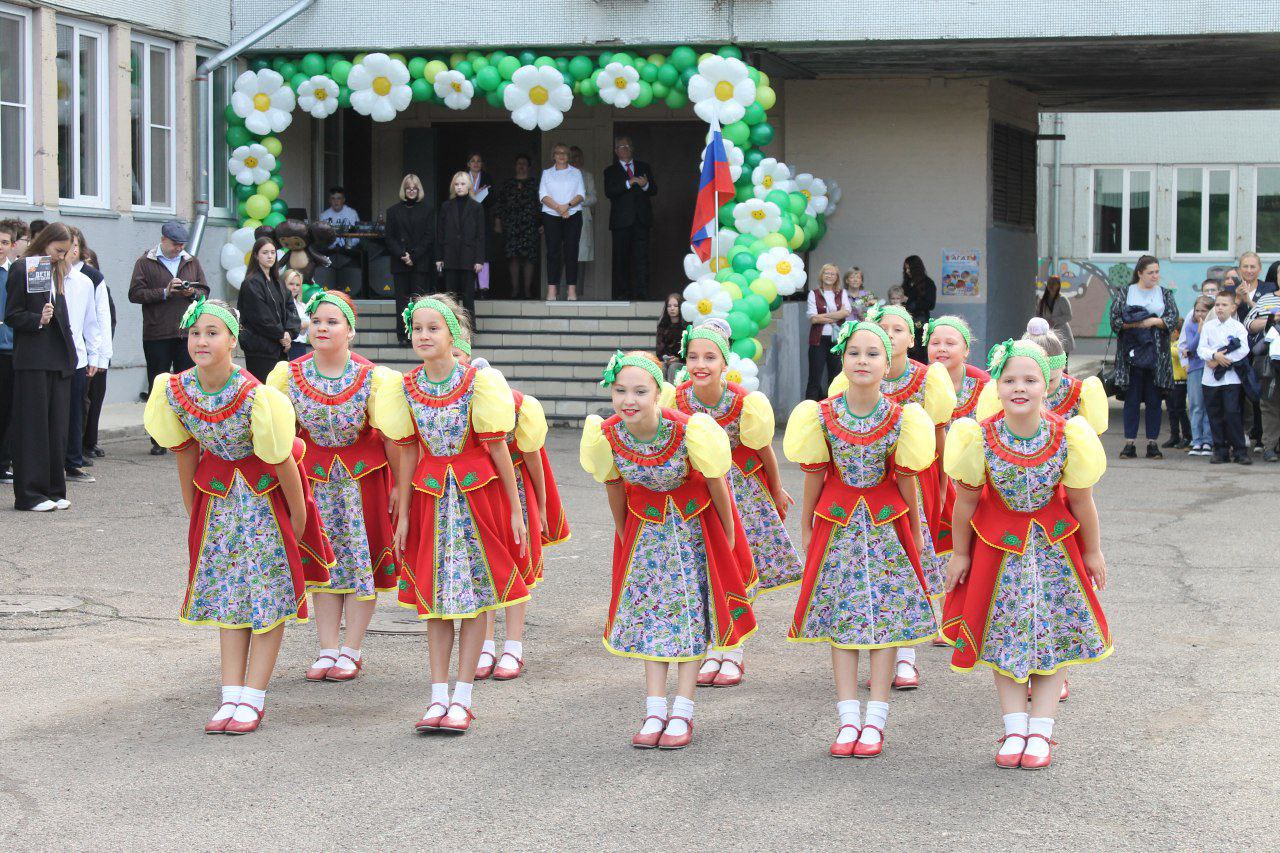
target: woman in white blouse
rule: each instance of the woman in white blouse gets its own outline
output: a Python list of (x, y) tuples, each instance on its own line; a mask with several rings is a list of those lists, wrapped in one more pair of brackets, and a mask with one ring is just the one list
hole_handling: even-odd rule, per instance
[(542, 206), (542, 222), (547, 252), (547, 301), (555, 301), (562, 276), (568, 292), (567, 297), (571, 302), (577, 300), (578, 256), (579, 242), (583, 224), (582, 206), (585, 196), (585, 188), (581, 171), (569, 164), (569, 147), (562, 143), (556, 143), (552, 149), (553, 165), (542, 172), (538, 193)]
[(806, 399), (822, 400), (831, 381), (840, 371), (840, 358), (830, 351), (840, 325), (850, 315), (853, 306), (847, 293), (841, 285), (840, 270), (835, 264), (825, 264), (821, 269), (817, 280), (807, 296), (807, 313), (810, 323), (810, 332), (808, 354), (808, 373)]
[[(597, 201), (597, 196), (593, 175), (585, 169), (585, 155), (579, 146), (570, 146), (570, 162), (573, 167), (578, 169), (583, 177), (585, 192), (584, 200), (582, 204), (582, 227), (578, 255), (579, 265), (594, 261), (594, 242), (593, 209)], [(585, 269), (580, 269), (579, 281), (586, 283)]]

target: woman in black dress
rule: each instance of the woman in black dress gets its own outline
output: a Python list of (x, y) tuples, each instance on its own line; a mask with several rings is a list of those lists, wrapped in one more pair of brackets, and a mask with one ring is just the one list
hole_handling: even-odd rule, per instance
[(541, 205), (537, 192), (538, 180), (532, 175), (530, 158), (522, 153), (515, 160), (515, 176), (504, 183), (500, 189), (496, 214), (495, 231), (505, 236), (505, 249), (509, 262), (509, 270), (513, 295), (517, 298), (534, 298), (533, 282), (540, 241), (539, 220)]
[(484, 213), (482, 205), (471, 197), (472, 184), (468, 172), (456, 172), (451, 181), (451, 197), (441, 205), (437, 218), (437, 270), (442, 273), (444, 289), (461, 300), (466, 311), (472, 318), (472, 329), (476, 331), (474, 307), (477, 275), (483, 267), (485, 252)]
[[(922, 260), (919, 255), (911, 255), (904, 260), (902, 286), (906, 301), (904, 306), (911, 315), (916, 329), (922, 331), (936, 305), (937, 289), (935, 282), (928, 275)], [(927, 362), (927, 348), (924, 343), (918, 343), (909, 350), (910, 357), (923, 363)]]
[(254, 242), (249, 270), (242, 283), (237, 303), (241, 328), (239, 343), (244, 353), (247, 371), (261, 382), (265, 382), (268, 375), (279, 361), (286, 360), (295, 336), (300, 333), (300, 322), (290, 293), (273, 273), (277, 254), (275, 243), (271, 238), (263, 237)]
[[(393, 279), (397, 319), (408, 304), (411, 298), (437, 291), (435, 235), (436, 229), (433, 205), (426, 202), (422, 182), (416, 174), (409, 173), (402, 179), (399, 196), (400, 201), (387, 210), (385, 224), (385, 243), (390, 256), (390, 267)], [(408, 343), (402, 324), (397, 321), (396, 328), (401, 345)]]

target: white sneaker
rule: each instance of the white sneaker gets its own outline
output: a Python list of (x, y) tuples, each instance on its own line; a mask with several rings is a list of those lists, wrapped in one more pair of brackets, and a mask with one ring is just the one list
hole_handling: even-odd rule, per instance
[(71, 502), (66, 499), (60, 499), (55, 502), (57, 510), (68, 510), (71, 506)]
[(30, 508), (30, 511), (37, 512), (50, 512), (58, 509), (57, 503), (47, 499)]

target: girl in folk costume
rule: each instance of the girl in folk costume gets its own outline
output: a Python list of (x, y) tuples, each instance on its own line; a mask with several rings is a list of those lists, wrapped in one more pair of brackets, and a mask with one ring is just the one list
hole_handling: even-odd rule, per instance
[[(594, 415), (587, 417), (580, 448), (580, 463), (606, 489), (615, 524), (612, 593), (602, 642), (615, 655), (644, 659), (647, 690), (646, 717), (631, 743), (638, 748), (680, 749), (691, 742), (697, 672), (703, 659), (712, 649), (735, 650), (757, 627), (743, 580), (742, 560), (749, 557), (726, 477), (733, 463), (729, 437), (707, 413), (687, 414), (658, 405), (664, 377), (657, 359), (648, 352), (616, 353), (605, 369), (602, 385), (610, 390), (615, 414), (604, 421)], [(677, 694), (668, 717), (666, 686), (669, 663), (677, 663)]]
[[(474, 617), (525, 601), (529, 594), (522, 573), (528, 554), (526, 525), (520, 508), (514, 472), (504, 438), (514, 427), (514, 403), (504, 378), (493, 368), (462, 367), (451, 348), (469, 338), (469, 317), (452, 298), (443, 295), (411, 301), (403, 314), (406, 330), (423, 364), (404, 376), (402, 383), (381, 385), (374, 399), (375, 420), (388, 438), (402, 444), (398, 483), (413, 487), (400, 489), (395, 541), (402, 555), (399, 604), (416, 609), (427, 622), (432, 686), (430, 704), (415, 729), (420, 732), (466, 733), (472, 721), (472, 686), (484, 636), (485, 621)], [(461, 620), (457, 681), (451, 698), (448, 689), (448, 669), (454, 642), (453, 619)]]
[[(1067, 421), (1042, 407), (1051, 371), (1043, 350), (1033, 342), (1010, 340), (992, 349), (991, 372), (1003, 410), (980, 423), (968, 418), (957, 420), (948, 437), (944, 462), (947, 473), (961, 486), (954, 514), (955, 547), (949, 566), (943, 633), (954, 646), (952, 668), (961, 672), (981, 665), (993, 670), (1006, 730), (995, 760), (1000, 768), (1040, 769), (1050, 765), (1054, 718), (1067, 666), (1099, 660), (1112, 653), (1111, 636), (1094, 591), (1105, 586), (1106, 564), (1099, 545), (1099, 521), (1091, 490), (1105, 470), (1105, 455), (1096, 433), (1082, 416)], [(1030, 718), (1027, 712), (1027, 682), (1031, 689)]]
[(238, 319), (224, 301), (202, 299), (190, 305), (179, 326), (188, 332), (188, 352), (196, 366), (178, 375), (157, 375), (143, 416), (147, 431), (158, 444), (175, 451), (184, 502), (190, 517), (188, 540), (190, 569), (181, 622), (220, 627), (222, 703), (204, 730), (210, 734), (248, 734), (263, 723), (266, 692), (288, 621), (307, 619), (305, 586), (325, 583), (334, 557), (298, 469), (302, 442), (295, 442), (293, 412), (286, 398), (231, 363), (240, 330)]
[[(306, 303), (312, 352), (292, 362), (279, 362), (267, 378), (267, 385), (285, 394), (292, 404), (306, 452), (304, 470), (337, 557), (328, 586), (314, 588), (312, 601), (321, 649), (305, 676), (311, 681), (348, 681), (354, 679), (362, 668), (362, 642), (376, 606), (377, 593), (397, 588), (392, 519), (394, 504), (391, 458), (395, 458), (396, 446), (379, 433), (372, 401), (382, 385), (399, 386), (401, 374), (372, 364), (350, 350), (356, 331), (356, 312), (346, 295), (335, 291), (317, 291)], [(341, 625), (345, 620), (346, 643), (340, 642)]]
[[(801, 527), (807, 553), (800, 596), (788, 637), (793, 642), (830, 643), (840, 725), (831, 756), (870, 758), (883, 752), (896, 647), (926, 642), (938, 632), (919, 560), (922, 526), (916, 494), (916, 476), (929, 465), (935, 450), (934, 425), (918, 403), (897, 404), (884, 396), (880, 388), (891, 363), (892, 347), (888, 335), (876, 324), (864, 322), (843, 326), (835, 345), (850, 385), (844, 395), (799, 404), (788, 419), (783, 451), (806, 472)], [(869, 650), (871, 697), (864, 726), (857, 697), (858, 650)]]
[[(734, 463), (728, 473), (728, 481), (753, 559), (750, 576), (744, 579), (745, 588), (752, 597), (799, 583), (802, 567), (784, 524), (787, 507), (795, 502), (782, 486), (778, 463), (771, 446), (774, 433), (774, 415), (768, 399), (758, 391), (749, 392), (728, 376), (729, 329), (723, 321), (711, 320), (697, 327), (687, 327), (681, 340), (681, 354), (690, 378), (673, 390), (670, 406), (689, 416), (701, 412), (713, 417), (729, 437)], [(730, 651), (711, 651), (698, 674), (698, 686), (732, 687), (741, 683), (744, 674), (743, 647)]]
[[(910, 403), (920, 404), (935, 426), (935, 452), (932, 464), (917, 481), (917, 507), (923, 532), (920, 557), (926, 584), (936, 615), (940, 620), (940, 606), (945, 585), (947, 555), (937, 553), (935, 539), (941, 531), (942, 513), (941, 479), (938, 475), (945, 433), (956, 405), (955, 389), (945, 367), (936, 361), (928, 367), (908, 357), (908, 351), (915, 343), (915, 326), (910, 314), (900, 305), (872, 307), (867, 319), (885, 331), (889, 338), (892, 356), (888, 373), (881, 385), (883, 395), (900, 406)], [(901, 645), (897, 650), (893, 686), (896, 691), (919, 688), (920, 678), (915, 647)], [(848, 379), (842, 372), (831, 385), (829, 396), (842, 395), (848, 388)]]

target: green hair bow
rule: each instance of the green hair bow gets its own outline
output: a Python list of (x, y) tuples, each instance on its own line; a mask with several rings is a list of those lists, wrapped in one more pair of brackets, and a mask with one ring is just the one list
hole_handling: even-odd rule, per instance
[(934, 319), (930, 319), (926, 324), (923, 343), (927, 344), (936, 330), (942, 327), (950, 327), (960, 333), (967, 346), (971, 346), (971, 333), (961, 318), (947, 315)]
[(994, 346), (989, 353), (988, 364), (988, 370), (993, 380), (999, 379), (1010, 358), (1017, 356), (1030, 358), (1036, 362), (1040, 368), (1046, 387), (1049, 381), (1050, 369), (1048, 360), (1042, 351), (1034, 345), (1024, 341), (1015, 341), (1007, 338), (1005, 341)]
[(355, 315), (350, 306), (343, 299), (318, 288), (311, 293), (307, 300), (305, 310), (309, 316), (314, 315), (321, 304), (331, 304), (338, 308), (346, 319), (350, 327), (354, 330), (356, 326)]
[(622, 350), (617, 350), (611, 357), (602, 373), (601, 387), (608, 388), (615, 383), (620, 370), (625, 367), (637, 367), (648, 373), (654, 380), (658, 388), (661, 389), (664, 381), (661, 371), (657, 365), (648, 359), (637, 356), (625, 354)]
[(916, 332), (914, 321), (909, 312), (898, 305), (875, 305), (867, 312), (866, 321), (878, 324), (885, 315), (897, 316), (905, 322), (913, 339)]
[(724, 360), (728, 363), (730, 349), (728, 341), (714, 329), (689, 325), (685, 329), (682, 335), (680, 346), (680, 355), (682, 359), (686, 357), (690, 342), (696, 339), (706, 340), (714, 344), (720, 352)]
[(402, 313), (406, 335), (411, 335), (413, 314), (420, 308), (429, 308), (440, 313), (453, 338), (453, 346), (466, 354), (471, 355), (471, 346), (465, 339), (458, 319), (449, 306), (437, 299), (430, 297), (425, 297), (410, 302)]
[(841, 326), (835, 342), (830, 351), (842, 357), (851, 338), (856, 331), (866, 331), (871, 332), (877, 336), (884, 347), (887, 361), (892, 359), (892, 345), (887, 333), (876, 323), (868, 321), (861, 321), (854, 323), (846, 323)]
[(238, 320), (231, 312), (219, 305), (210, 303), (206, 297), (202, 295), (187, 308), (180, 321), (179, 327), (182, 331), (191, 328), (200, 316), (207, 314), (217, 317), (225, 323), (233, 337), (238, 338), (240, 334), (240, 325)]

